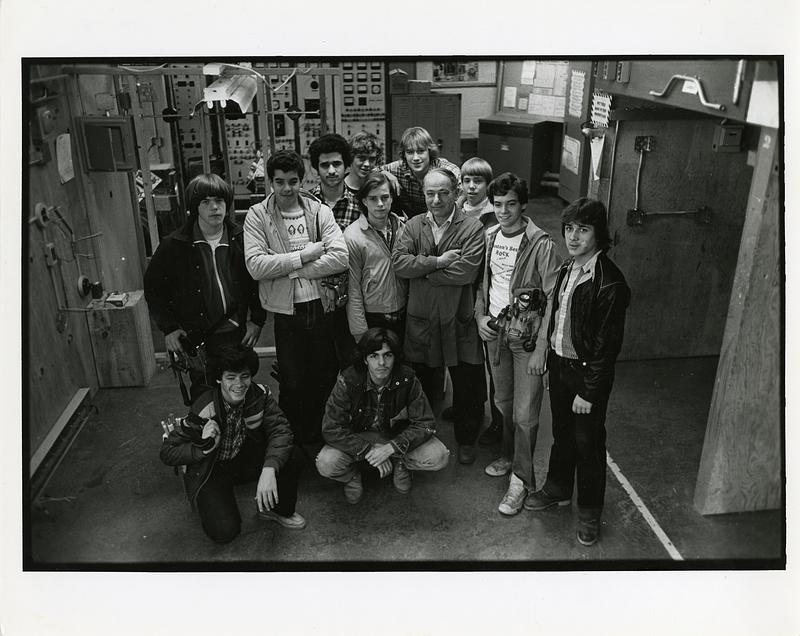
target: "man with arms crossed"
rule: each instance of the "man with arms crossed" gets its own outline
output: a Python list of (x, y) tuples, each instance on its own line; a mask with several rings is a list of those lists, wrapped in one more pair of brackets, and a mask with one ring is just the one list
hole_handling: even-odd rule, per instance
[(429, 211), (409, 220), (392, 253), (393, 265), (398, 276), (409, 279), (404, 350), (429, 398), (438, 392), (436, 368), (448, 367), (453, 384), (453, 408), (455, 436), (459, 446), (458, 461), (463, 464), (472, 464), (475, 459), (474, 445), (483, 418), (486, 389), (483, 350), (473, 315), (474, 305), (474, 284), (483, 261), (484, 249), (483, 225), (477, 219), (468, 217), (455, 204), (459, 181), (454, 174), (443, 168), (432, 168), (424, 178), (424, 193)]

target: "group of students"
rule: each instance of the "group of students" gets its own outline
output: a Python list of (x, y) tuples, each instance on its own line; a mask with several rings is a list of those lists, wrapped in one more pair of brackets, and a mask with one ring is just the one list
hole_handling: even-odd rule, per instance
[[(610, 242), (605, 207), (598, 201), (582, 198), (563, 209), (561, 229), (571, 258), (561, 263), (553, 240), (524, 213), (529, 199), (526, 182), (510, 172), (494, 177), (488, 162), (474, 157), (459, 168), (442, 157), (428, 131), (414, 126), (402, 134), (399, 160), (381, 166), (381, 147), (375, 136), (363, 131), (348, 141), (335, 133), (318, 138), (309, 148), (311, 164), (319, 174), (321, 184), (309, 193), (301, 188), (305, 170), (302, 158), (292, 151), (277, 151), (265, 164), (272, 192), (248, 211), (243, 229), (231, 222), (232, 189), (216, 175), (199, 175), (187, 186), (187, 224), (161, 242), (145, 275), (145, 296), (170, 353), (185, 355), (186, 344), (204, 344), (208, 368), (192, 377), (192, 406), (188, 415), (164, 440), (160, 457), (168, 465), (183, 466), (186, 491), (199, 512), (204, 530), (214, 541), (228, 542), (239, 533), (241, 521), (232, 486), (257, 479), (256, 502), (260, 515), (290, 528), (303, 528), (307, 522), (295, 509), (301, 444), (323, 444), (315, 459), (319, 474), (342, 483), (347, 502), (358, 503), (363, 496), (362, 467), (369, 464), (401, 494), (410, 492), (413, 471), (436, 471), (448, 464), (450, 452), (437, 437), (431, 399), (441, 391), (442, 368), (448, 368), (453, 388), (452, 418), (460, 464), (471, 464), (484, 418), (488, 371), (492, 418), (481, 439), (501, 442), (501, 455), (484, 470), (489, 476), (509, 476), (508, 488), (497, 509), (504, 515), (570, 504), (577, 469), (578, 541), (589, 546), (598, 540), (605, 485), (605, 414), (630, 295), (624, 276), (604, 253)], [(549, 371), (554, 440), (546, 482), (537, 489), (533, 461), (543, 390), (542, 375)], [(268, 311), (274, 314), (279, 400), (266, 387), (253, 382), (259, 362), (253, 350)]]

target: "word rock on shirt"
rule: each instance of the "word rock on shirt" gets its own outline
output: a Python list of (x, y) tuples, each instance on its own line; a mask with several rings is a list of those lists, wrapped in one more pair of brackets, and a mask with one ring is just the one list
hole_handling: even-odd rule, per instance
[(492, 250), (490, 258), (491, 277), (489, 295), (489, 313), (495, 318), (509, 302), (509, 287), (511, 278), (524, 232), (524, 228), (507, 237), (500, 229), (497, 234)]

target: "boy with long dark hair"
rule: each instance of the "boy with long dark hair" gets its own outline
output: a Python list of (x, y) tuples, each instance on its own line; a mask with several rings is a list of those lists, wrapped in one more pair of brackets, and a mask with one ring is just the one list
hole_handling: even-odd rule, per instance
[(630, 300), (630, 290), (621, 271), (605, 253), (611, 243), (605, 206), (601, 202), (583, 197), (568, 205), (562, 213), (562, 231), (570, 257), (559, 270), (547, 334), (550, 347), (548, 362), (554, 440), (551, 451), (546, 482), (542, 488), (528, 496), (523, 507), (530, 510), (541, 510), (555, 505), (565, 506), (570, 503), (577, 473), (577, 497), (579, 520), (576, 539), (583, 545), (593, 545), (598, 540), (604, 499), (606, 474), (605, 423), (607, 405), (614, 378), (614, 364), (622, 345), (626, 310)]

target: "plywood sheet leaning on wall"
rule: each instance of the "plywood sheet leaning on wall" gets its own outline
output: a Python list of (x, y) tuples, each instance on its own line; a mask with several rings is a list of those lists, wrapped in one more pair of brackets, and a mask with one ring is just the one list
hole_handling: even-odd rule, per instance
[(694, 505), (703, 515), (780, 508), (783, 499), (781, 417), (782, 402), (781, 389), (781, 276), (779, 155), (776, 147), (781, 137), (773, 129), (762, 129), (755, 171), (749, 198), (746, 219), (706, 433), (695, 493)]

